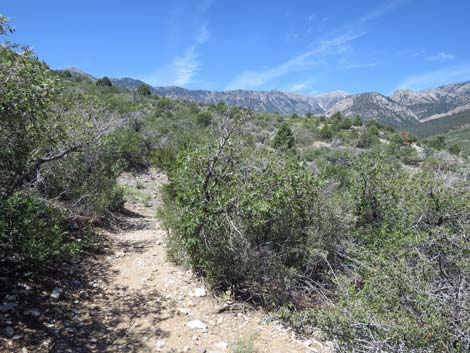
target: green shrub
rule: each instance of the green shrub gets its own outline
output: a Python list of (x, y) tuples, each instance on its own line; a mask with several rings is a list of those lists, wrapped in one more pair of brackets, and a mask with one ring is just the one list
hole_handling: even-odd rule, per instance
[(40, 272), (50, 265), (56, 264), (77, 254), (79, 250), (79, 244), (70, 237), (64, 220), (65, 214), (59, 210), (51, 208), (35, 197), (17, 193), (8, 198), (0, 201), (0, 247), (2, 251), (2, 260), (12, 261), (17, 267), (35, 272)]
[(352, 125), (358, 127), (363, 125), (363, 122), (360, 116), (356, 116), (353, 118)]
[(288, 124), (284, 121), (278, 130), (273, 143), (274, 147), (280, 150), (289, 150), (295, 147), (295, 140), (294, 135)]
[(252, 337), (241, 337), (232, 345), (231, 350), (232, 353), (256, 353), (257, 351), (254, 344), (254, 338)]
[(169, 232), (168, 254), (175, 260), (186, 259), (194, 269), (205, 274), (214, 286), (220, 288), (232, 288), (237, 292), (243, 289), (266, 303), (281, 301), (289, 296), (302, 276), (319, 277), (327, 259), (334, 263), (334, 239), (337, 235), (341, 222), (328, 212), (328, 204), (320, 201), (319, 189), (321, 185), (320, 181), (315, 179), (302, 163), (286, 157), (246, 154), (238, 144), (228, 144), (221, 150), (216, 147), (206, 147), (181, 155), (165, 193), (165, 206), (160, 216)]
[(453, 144), (453, 145), (449, 147), (449, 152), (454, 155), (459, 155), (461, 151), (461, 148), (459, 144)]
[(145, 84), (142, 84), (138, 86), (137, 91), (138, 94), (144, 96), (151, 96), (151, 91), (149, 86)]
[(111, 87), (113, 86), (111, 81), (108, 77), (104, 76), (104, 77), (97, 80), (96, 82), (96, 86), (105, 87)]

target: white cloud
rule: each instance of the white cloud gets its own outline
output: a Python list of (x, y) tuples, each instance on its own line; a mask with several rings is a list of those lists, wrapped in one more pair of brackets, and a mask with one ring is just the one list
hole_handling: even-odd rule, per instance
[(304, 82), (300, 82), (292, 85), (286, 89), (286, 91), (291, 92), (299, 92), (303, 91), (311, 86), (315, 81), (315, 80), (311, 79), (313, 80), (308, 80)]
[(319, 64), (326, 57), (343, 53), (348, 49), (348, 44), (366, 33), (350, 33), (348, 34), (342, 34), (330, 39), (321, 41), (316, 47), (301, 54), (275, 67), (261, 71), (245, 71), (240, 74), (227, 85), (226, 89), (228, 90), (241, 88), (246, 89), (260, 86), (272, 80), (293, 72), (303, 71)]
[(195, 46), (191, 46), (193, 47), (188, 48), (183, 56), (175, 58), (173, 62), (175, 73), (175, 78), (172, 84), (182, 86), (189, 84), (192, 80), (193, 76), (200, 70), (200, 64), (198, 60), (198, 56)]
[(445, 62), (455, 59), (455, 55), (443, 52), (439, 52), (438, 54), (428, 57), (427, 59), (430, 61)]
[(340, 68), (348, 70), (353, 69), (362, 69), (376, 67), (382, 64), (381, 62), (363, 63), (350, 63), (344, 62), (342, 66), (340, 66)]
[[(210, 33), (208, 23), (203, 21), (204, 16), (210, 9), (214, 0), (203, 0), (195, 4), (187, 3), (193, 5), (191, 11), (191, 17), (197, 26), (195, 34), (191, 34), (190, 44), (185, 49), (182, 54), (175, 56), (169, 63), (146, 75), (135, 75), (140, 79), (152, 85), (157, 85), (161, 86), (172, 85), (184, 86), (194, 82), (194, 78), (201, 69), (202, 65), (200, 61), (199, 49), (203, 44), (207, 43), (210, 38)], [(180, 23), (183, 19), (181, 18), (188, 8), (181, 3), (175, 2), (174, 6), (171, 12), (169, 20), (170, 32), (175, 32), (175, 36), (178, 31), (176, 27), (180, 27)]]
[[(233, 78), (225, 88), (226, 90), (237, 89), (250, 89), (262, 86), (282, 76), (295, 72), (303, 71), (317, 68), (328, 58), (334, 56), (340, 56), (349, 50), (352, 42), (368, 33), (364, 28), (368, 23), (377, 19), (400, 4), (408, 0), (396, 0), (387, 2), (355, 21), (339, 28), (327, 35), (325, 39), (316, 43), (313, 48), (302, 53), (285, 62), (271, 68), (259, 71), (255, 70), (247, 70), (240, 73)], [(312, 20), (314, 16), (309, 16), (308, 21)]]
[(455, 82), (469, 80), (470, 78), (470, 64), (463, 64), (429, 72), (424, 74), (414, 75), (408, 77), (404, 79), (402, 83), (398, 85), (398, 89), (413, 89), (418, 90), (428, 88), (436, 87), (440, 85)]
[(173, 58), (170, 64), (164, 66), (152, 73), (147, 75), (143, 75), (138, 78), (152, 85), (164, 86), (168, 85), (185, 86), (193, 82), (196, 74), (201, 70), (202, 66), (200, 62), (198, 50), (200, 46), (206, 43), (210, 39), (210, 34), (207, 23), (203, 23), (193, 39), (193, 43), (191, 46), (187, 47), (183, 54)]

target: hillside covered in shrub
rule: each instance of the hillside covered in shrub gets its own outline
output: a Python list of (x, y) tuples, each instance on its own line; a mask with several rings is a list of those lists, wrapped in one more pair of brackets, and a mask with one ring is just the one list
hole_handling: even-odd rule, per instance
[[(234, 298), (263, 306), (307, 336), (317, 329), (336, 342), (338, 352), (464, 352), (470, 350), (470, 172), (468, 156), (460, 150), (458, 142), (439, 136), (422, 141), (409, 131), (398, 131), (374, 120), (350, 119), (338, 113), (329, 118), (308, 114), (304, 116), (261, 113), (222, 104), (203, 105), (156, 96), (143, 86), (135, 91), (114, 87), (109, 79), (94, 81), (62, 71), (53, 71), (29, 49), (6, 42), (0, 48), (0, 146), (0, 276), (32, 276), (39, 279), (49, 270), (59, 267), (96, 241), (96, 225), (105, 226), (123, 205), (123, 191), (116, 179), (124, 171), (140, 172), (151, 166), (166, 173), (170, 181), (164, 188), (164, 204), (158, 214), (168, 233), (168, 257), (204, 276), (216, 292), (229, 292)], [(11, 30), (5, 18), (1, 19), (0, 34), (5, 35)]]

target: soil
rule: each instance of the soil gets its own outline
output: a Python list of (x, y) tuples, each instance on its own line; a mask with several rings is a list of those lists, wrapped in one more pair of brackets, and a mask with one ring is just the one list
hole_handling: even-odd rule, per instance
[[(231, 352), (240, 339), (252, 341), (257, 353), (314, 352), (333, 352), (332, 345), (313, 338), (306, 339), (299, 336), (261, 310), (238, 303), (232, 303), (211, 294), (201, 278), (196, 277), (191, 271), (173, 264), (166, 259), (165, 242), (166, 234), (155, 217), (155, 213), (161, 202), (159, 194), (160, 186), (166, 182), (166, 176), (152, 170), (138, 175), (125, 174), (120, 179), (120, 183), (144, 196), (145, 202), (139, 199), (126, 203), (124, 212), (119, 219), (119, 230), (106, 233), (107, 242), (101, 254), (94, 254), (70, 264), (68, 270), (39, 285), (27, 281), (18, 283), (1, 293), (8, 301), (13, 299), (16, 306), (12, 311), (0, 315), (0, 329), (13, 328), (14, 334), (11, 338), (0, 337), (0, 352), (143, 352), (181, 352), (216, 353)], [(50, 298), (54, 288), (60, 289), (59, 299)]]

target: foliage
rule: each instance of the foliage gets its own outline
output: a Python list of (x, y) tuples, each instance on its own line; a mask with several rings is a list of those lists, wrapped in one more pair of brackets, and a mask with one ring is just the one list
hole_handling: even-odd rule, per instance
[(142, 95), (143, 96), (149, 96), (151, 95), (151, 91), (149, 86), (144, 84), (142, 84), (138, 86), (137, 90), (138, 94)]
[[(105, 137), (108, 133), (109, 127), (114, 121), (105, 110), (82, 95), (66, 90), (60, 81), (60, 77), (35, 57), (31, 50), (6, 42), (0, 49), (0, 79), (2, 83), (2, 93), (0, 97), (0, 142), (2, 146), (0, 153), (0, 220), (2, 260), (15, 270), (39, 272), (50, 265), (57, 265), (63, 260), (78, 253), (78, 243), (69, 237), (67, 218), (70, 214), (58, 206), (66, 207), (71, 211), (78, 205), (86, 204), (85, 208), (88, 214), (99, 216), (105, 211), (122, 203), (122, 195), (116, 186), (116, 172), (110, 173), (118, 167), (116, 160), (109, 158), (112, 153), (102, 154), (95, 151), (106, 149)], [(7, 22), (2, 18), (1, 34), (8, 32)], [(54, 207), (49, 201), (48, 197), (55, 197)]]
[(96, 82), (96, 86), (103, 87), (111, 87), (113, 86), (111, 80), (106, 76), (104, 76), (104, 77), (97, 80)]
[(331, 220), (334, 216), (324, 213), (329, 206), (318, 207), (320, 200), (318, 193), (321, 183), (312, 176), (301, 162), (290, 160), (288, 156), (267, 158), (256, 154), (245, 155), (243, 147), (227, 137), (217, 146), (205, 147), (182, 155), (166, 190), (165, 202), (166, 206), (161, 213), (165, 226), (170, 230), (169, 244), (169, 255), (176, 260), (186, 258), (193, 268), (205, 274), (215, 287), (247, 290), (250, 294), (267, 303), (288, 297), (302, 275), (319, 276), (327, 258), (334, 257), (332, 245), (339, 224)]
[(252, 337), (241, 337), (235, 342), (231, 348), (231, 352), (234, 353), (256, 353), (257, 351), (254, 344), (254, 338)]
[[(17, 193), (6, 199), (0, 200), (0, 248), (3, 256), (0, 262), (9, 261), (21, 269), (36, 272), (44, 270), (47, 266), (61, 261), (77, 254), (79, 249), (79, 243), (72, 239), (64, 222), (65, 215), (61, 211), (49, 207), (36, 197)], [(4, 262), (2, 266), (8, 266)]]
[(289, 150), (293, 148), (294, 148), (295, 144), (294, 134), (286, 122), (284, 122), (280, 127), (274, 139), (274, 140), (273, 144), (275, 148), (282, 150)]
[(360, 116), (357, 116), (353, 118), (352, 125), (358, 127), (363, 125), (363, 124), (362, 120)]
[(64, 135), (64, 126), (59, 122), (59, 117), (51, 111), (51, 106), (58, 93), (58, 83), (56, 77), (51, 74), (46, 65), (40, 62), (29, 53), (19, 54), (7, 47), (0, 47), (0, 54), (0, 80), (2, 84), (2, 93), (0, 97), (0, 117), (1, 121), (0, 140), (2, 147), (0, 151), (0, 168), (2, 172), (0, 176), (0, 195), (9, 195), (20, 189), (35, 170), (37, 166), (61, 153), (61, 141)]

